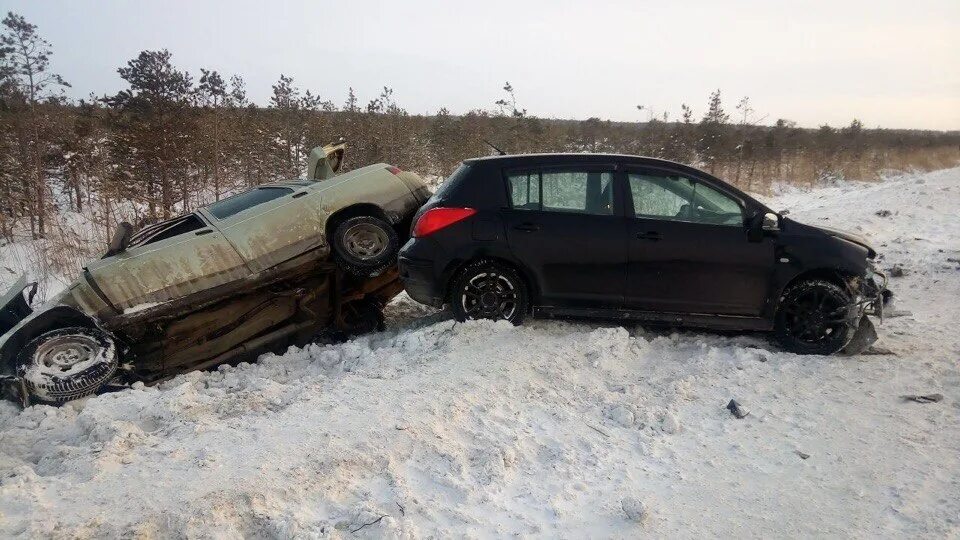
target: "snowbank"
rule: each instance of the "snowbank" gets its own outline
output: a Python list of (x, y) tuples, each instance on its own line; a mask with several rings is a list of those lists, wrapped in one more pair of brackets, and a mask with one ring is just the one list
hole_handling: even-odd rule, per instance
[[(960, 317), (960, 263), (948, 261), (960, 257), (960, 168), (882, 183), (784, 194), (772, 205), (791, 208), (793, 218), (855, 229), (874, 238), (884, 256), (881, 266), (901, 265), (906, 275), (891, 283), (908, 315), (890, 319), (880, 327), (881, 345), (896, 354), (850, 358), (804, 357), (783, 353), (760, 336), (665, 333), (607, 325), (537, 320), (521, 327), (483, 321), (458, 324), (401, 296), (391, 307), (390, 330), (334, 346), (315, 346), (208, 373), (188, 373), (162, 385), (109, 394), (63, 408), (0, 406), (0, 536), (400, 537), (493, 536), (693, 537), (712, 536), (954, 536), (960, 533), (960, 340), (954, 324)], [(938, 404), (903, 403), (900, 394), (941, 392), (946, 398)], [(733, 397), (752, 413), (739, 421), (724, 408)]]

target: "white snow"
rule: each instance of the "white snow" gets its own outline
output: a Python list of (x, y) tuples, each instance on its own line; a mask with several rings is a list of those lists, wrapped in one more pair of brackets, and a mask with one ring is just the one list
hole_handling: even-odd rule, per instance
[[(798, 356), (784, 353), (761, 337), (659, 332), (600, 323), (533, 321), (521, 327), (483, 321), (457, 324), (401, 296), (390, 308), (388, 331), (334, 346), (313, 346), (215, 372), (186, 374), (155, 388), (138, 387), (59, 408), (36, 406), (20, 412), (13, 404), (0, 404), (0, 537), (446, 537), (450, 536), (627, 537), (955, 537), (960, 535), (960, 340), (960, 262), (960, 221), (960, 168), (868, 184), (850, 184), (806, 192), (786, 191), (770, 202), (798, 219), (856, 230), (873, 238), (884, 257), (879, 266), (902, 265), (907, 274), (891, 282), (900, 309), (913, 314), (889, 319), (878, 328), (882, 346), (896, 354), (849, 357)], [(944, 401), (931, 404), (904, 402), (901, 394), (943, 393)], [(733, 397), (752, 413), (739, 421), (724, 408)]]
[(129, 314), (133, 314), (148, 310), (163, 304), (160, 302), (149, 302), (135, 305), (124, 309), (123, 314), (127, 315)]

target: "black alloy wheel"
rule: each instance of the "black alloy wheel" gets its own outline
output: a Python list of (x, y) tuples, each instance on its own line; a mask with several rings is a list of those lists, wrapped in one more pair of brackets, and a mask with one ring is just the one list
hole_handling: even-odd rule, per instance
[(453, 312), (457, 320), (480, 319), (507, 320), (515, 324), (520, 324), (527, 313), (529, 303), (527, 287), (517, 271), (508, 265), (494, 261), (479, 261), (469, 265), (455, 278), (450, 301)]

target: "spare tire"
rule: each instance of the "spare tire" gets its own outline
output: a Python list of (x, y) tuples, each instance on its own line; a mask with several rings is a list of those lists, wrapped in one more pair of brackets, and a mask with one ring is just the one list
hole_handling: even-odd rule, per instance
[(33, 339), (17, 356), (18, 375), (22, 377), (32, 400), (52, 404), (60, 404), (93, 394), (105, 383), (113, 377), (118, 367), (116, 344), (111, 336), (97, 328), (79, 327), (69, 327), (49, 331)]

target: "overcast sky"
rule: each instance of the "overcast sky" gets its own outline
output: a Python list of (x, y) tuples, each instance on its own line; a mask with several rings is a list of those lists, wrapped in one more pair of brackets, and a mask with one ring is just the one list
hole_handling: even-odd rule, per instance
[(0, 8), (25, 15), (53, 45), (52, 67), (73, 85), (69, 96), (112, 93), (124, 87), (115, 70), (144, 49), (170, 49), (176, 65), (197, 75), (201, 66), (245, 77), (251, 99), (265, 104), (272, 84), (282, 73), (294, 77), (296, 84), (340, 105), (352, 85), (364, 104), (385, 85), (393, 87), (396, 100), (411, 113), (431, 113), (444, 106), (457, 114), (475, 108), (493, 109), (505, 80), (512, 82), (520, 105), (536, 116), (584, 119), (590, 117), (630, 121), (648, 119), (647, 110), (677, 118), (681, 103), (689, 103), (699, 117), (712, 90), (720, 88), (730, 113), (741, 96), (750, 96), (756, 117), (767, 124), (782, 116), (804, 126), (845, 125), (855, 116), (871, 127), (960, 129), (960, 0), (702, 1), (569, 1), (565, 0), (405, 1), (188, 1), (182, 0), (96, 1), (0, 0)]

